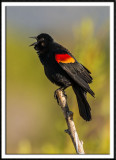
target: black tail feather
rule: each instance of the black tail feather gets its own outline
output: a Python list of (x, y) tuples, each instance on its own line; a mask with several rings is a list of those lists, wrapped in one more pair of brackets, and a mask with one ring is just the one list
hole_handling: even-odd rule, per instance
[(83, 88), (80, 88), (77, 84), (73, 84), (72, 87), (76, 95), (77, 100), (79, 109), (79, 112), (81, 116), (84, 120), (89, 121), (91, 120), (91, 111), (90, 113), (91, 109), (89, 103), (87, 101), (86, 96), (86, 92), (81, 89)]

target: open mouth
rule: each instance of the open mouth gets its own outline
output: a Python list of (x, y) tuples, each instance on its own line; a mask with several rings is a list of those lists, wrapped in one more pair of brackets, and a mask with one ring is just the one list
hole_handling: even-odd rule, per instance
[[(39, 51), (38, 46), (37, 46), (39, 42), (37, 42), (39, 41), (35, 42), (28, 46), (34, 46), (34, 48), (38, 53)], [(30, 37), (28, 38), (32, 38), (37, 40), (37, 37)]]
[[(34, 46), (38, 43), (36, 42), (35, 42), (30, 45), (28, 46)], [(37, 37), (30, 37), (28, 38), (32, 38), (37, 40)]]
[(32, 44), (28, 46), (34, 46), (38, 43), (36, 42), (35, 42)]

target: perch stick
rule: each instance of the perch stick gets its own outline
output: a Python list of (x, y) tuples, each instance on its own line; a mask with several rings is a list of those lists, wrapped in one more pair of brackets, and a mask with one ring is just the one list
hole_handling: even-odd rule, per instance
[(73, 119), (73, 112), (69, 110), (69, 108), (67, 102), (67, 97), (64, 92), (65, 91), (60, 90), (62, 89), (57, 89), (55, 92), (55, 98), (56, 98), (58, 103), (61, 107), (62, 111), (63, 111), (64, 115), (68, 128), (68, 129), (65, 130), (66, 134), (67, 132), (71, 138), (75, 149), (77, 154), (84, 154), (83, 141), (80, 141), (77, 133), (75, 125)]

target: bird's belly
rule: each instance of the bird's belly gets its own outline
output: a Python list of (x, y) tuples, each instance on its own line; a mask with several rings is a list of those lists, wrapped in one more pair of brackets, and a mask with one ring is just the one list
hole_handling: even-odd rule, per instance
[(59, 86), (63, 87), (67, 87), (71, 85), (70, 79), (66, 73), (63, 73), (65, 72), (60, 70), (60, 69), (53, 67), (45, 67), (44, 65), (44, 70), (47, 77), (52, 83), (54, 83)]

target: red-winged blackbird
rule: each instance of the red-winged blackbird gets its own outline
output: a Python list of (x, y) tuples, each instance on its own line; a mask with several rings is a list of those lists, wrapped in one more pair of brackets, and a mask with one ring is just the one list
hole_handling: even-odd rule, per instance
[(63, 90), (70, 86), (72, 86), (73, 89), (76, 95), (77, 100), (79, 108), (79, 112), (81, 116), (82, 116), (84, 120), (89, 121), (91, 120), (91, 114), (90, 110), (91, 110), (89, 103), (87, 101), (86, 96), (87, 92), (91, 94), (94, 98), (94, 93), (90, 88), (88, 84), (92, 82), (91, 72), (88, 69), (78, 62), (77, 61), (68, 50), (59, 44), (55, 42), (51, 36), (45, 33), (43, 33), (35, 37), (31, 37), (29, 38), (34, 38), (38, 41), (29, 46), (34, 46), (35, 51), (36, 50), (42, 64), (43, 64), (45, 73), (48, 79), (52, 82), (61, 87)]

